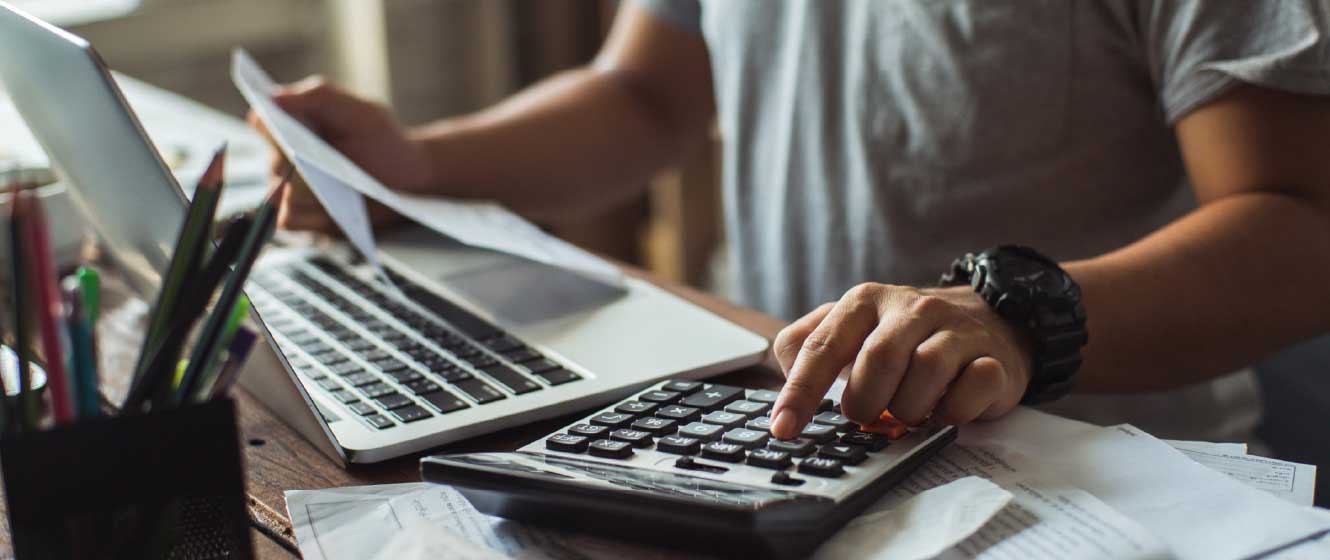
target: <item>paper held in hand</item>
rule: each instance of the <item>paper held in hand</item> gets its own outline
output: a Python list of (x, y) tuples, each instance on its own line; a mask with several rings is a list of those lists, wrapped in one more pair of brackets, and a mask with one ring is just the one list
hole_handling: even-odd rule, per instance
[(291, 161), (353, 246), (374, 266), (379, 267), (373, 232), (363, 197), (367, 196), (418, 223), (467, 245), (497, 251), (568, 270), (607, 285), (621, 288), (624, 284), (622, 272), (605, 260), (546, 233), (498, 204), (487, 201), (461, 201), (435, 196), (406, 195), (389, 189), (276, 105), (271, 99), (278, 87), (244, 50), (236, 49), (232, 61), (232, 80), (258, 117), (266, 126), (286, 158)]

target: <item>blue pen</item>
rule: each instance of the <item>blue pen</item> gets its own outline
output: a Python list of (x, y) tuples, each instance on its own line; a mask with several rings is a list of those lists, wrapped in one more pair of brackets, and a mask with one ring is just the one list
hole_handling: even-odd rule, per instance
[(81, 419), (94, 418), (100, 415), (96, 373), (94, 361), (92, 327), (89, 320), (81, 286), (75, 279), (69, 278), (63, 284), (69, 311), (66, 323), (70, 341), (69, 364), (68, 370), (72, 376), (71, 390), (77, 417)]

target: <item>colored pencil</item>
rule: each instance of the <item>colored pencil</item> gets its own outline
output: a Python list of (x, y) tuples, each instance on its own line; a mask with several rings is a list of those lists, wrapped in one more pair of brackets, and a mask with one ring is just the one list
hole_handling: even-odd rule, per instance
[(29, 331), (31, 327), (28, 314), (30, 300), (27, 267), (30, 260), (26, 255), (24, 239), (26, 228), (27, 213), (26, 192), (18, 188), (13, 194), (11, 201), (10, 232), (11, 254), (11, 278), (14, 301), (13, 317), (14, 321), (15, 349), (18, 365), (18, 415), (16, 430), (32, 430), (36, 424), (37, 406), (31, 390), (31, 368), (28, 354), (31, 342)]
[(74, 420), (74, 412), (70, 389), (70, 381), (66, 367), (65, 349), (68, 345), (62, 329), (62, 299), (58, 293), (58, 287), (47, 222), (39, 199), (25, 197), (27, 206), (26, 215), (26, 234), (27, 254), (32, 260), (29, 269), (29, 279), (35, 302), (35, 312), (43, 354), (48, 388), (50, 392), (54, 419), (57, 424), (66, 424)]

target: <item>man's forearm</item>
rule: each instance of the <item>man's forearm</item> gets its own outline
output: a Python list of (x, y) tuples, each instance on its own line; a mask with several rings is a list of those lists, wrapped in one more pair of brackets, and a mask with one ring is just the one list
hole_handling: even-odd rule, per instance
[(698, 131), (680, 130), (656, 107), (652, 106), (614, 71), (585, 68), (559, 74), (496, 106), (476, 114), (429, 125), (413, 132), (413, 136), (424, 143), (435, 168), (436, 188), (453, 196), (496, 199), (517, 211), (541, 219), (565, 219), (631, 195), (655, 171), (681, 155)]
[(1064, 265), (1082, 287), (1091, 335), (1078, 388), (1090, 392), (1137, 392), (1177, 387), (1245, 367), (1270, 351), (1330, 329), (1330, 216), (1319, 206), (1294, 196), (1262, 192), (1233, 195), (1214, 201), (1132, 245), (1096, 258)]

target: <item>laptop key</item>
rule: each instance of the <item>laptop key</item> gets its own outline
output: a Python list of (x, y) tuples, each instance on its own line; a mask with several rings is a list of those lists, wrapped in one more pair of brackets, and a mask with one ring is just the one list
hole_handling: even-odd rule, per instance
[(536, 374), (552, 385), (560, 385), (569, 382), (581, 379), (581, 377), (567, 369), (559, 368), (559, 369), (541, 372)]
[(399, 393), (393, 393), (375, 399), (378, 404), (384, 408), (390, 410), (407, 406), (412, 405), (413, 401), (407, 397)]
[(508, 335), (498, 337), (483, 341), (484, 345), (497, 352), (503, 353), (524, 348), (525, 345), (520, 341)]
[(405, 370), (387, 372), (387, 375), (400, 383), (406, 383), (417, 380), (423, 379), (423, 375), (413, 369), (403, 369)]
[(465, 359), (464, 361), (476, 368), (484, 368), (494, 366), (500, 363), (496, 359), (491, 356), (482, 354)]
[(357, 414), (363, 416), (367, 416), (376, 413), (376, 409), (368, 403), (361, 401), (349, 404), (350, 409)]
[(438, 384), (430, 380), (424, 378), (406, 383), (403, 385), (415, 395), (423, 395), (439, 391), (442, 389)]
[(535, 351), (528, 348), (520, 349), (503, 353), (506, 359), (514, 363), (522, 363), (532, 361), (543, 358), (543, 355)]
[(482, 371), (517, 394), (523, 394), (539, 390), (542, 388), (539, 384), (507, 366), (501, 365), (497, 365), (484, 368), (480, 371)]
[(364, 368), (357, 364), (349, 361), (330, 366), (328, 368), (331, 373), (341, 376), (348, 376), (364, 372)]
[(378, 414), (367, 416), (364, 419), (377, 429), (385, 429), (393, 427), (395, 425), (390, 419)]
[(457, 383), (468, 379), (472, 379), (473, 376), (468, 372), (456, 367), (449, 367), (437, 372), (435, 372), (447, 381), (451, 383)]
[(657, 442), (656, 450), (663, 452), (682, 455), (695, 455), (701, 452), (701, 441), (696, 438), (674, 435), (661, 437)]
[(446, 391), (436, 391), (428, 394), (422, 397), (429, 405), (437, 410), (442, 414), (445, 414), (471, 407), (466, 402)]
[(560, 367), (558, 364), (548, 359), (539, 359), (521, 364), (521, 366), (531, 373), (538, 373), (555, 369)]
[(391, 357), (388, 357), (372, 361), (373, 366), (385, 372), (397, 371), (408, 367), (406, 364), (395, 358)]
[(481, 380), (473, 378), (469, 378), (453, 383), (452, 386), (481, 404), (485, 404), (506, 398), (504, 394)]
[(344, 378), (347, 383), (357, 387), (371, 384), (379, 382), (379, 377), (371, 373), (360, 371), (360, 372), (349, 375)]
[(334, 379), (330, 378), (325, 378), (318, 381), (317, 384), (322, 388), (329, 391), (333, 391), (337, 390), (341, 388), (341, 384)]
[(744, 395), (744, 389), (737, 387), (718, 385), (713, 385), (686, 397), (679, 404), (696, 407), (708, 410), (715, 410), (735, 401), (742, 399)]
[(604, 439), (599, 439), (591, 442), (588, 446), (588, 451), (592, 456), (615, 459), (625, 459), (631, 457), (633, 453), (632, 445), (627, 442)]
[(487, 339), (502, 333), (497, 328), (482, 319), (435, 294), (418, 286), (408, 283), (400, 287), (409, 298), (463, 332), (476, 339)]
[(366, 396), (370, 398), (376, 398), (394, 393), (395, 389), (385, 383), (380, 382), (358, 388)]
[(350, 391), (340, 389), (329, 393), (341, 403), (347, 404), (358, 401), (359, 397)]
[(403, 423), (407, 423), (416, 421), (431, 417), (433, 415), (429, 411), (417, 405), (408, 406), (392, 410), (392, 414)]
[(360, 353), (361, 358), (369, 362), (373, 362), (379, 360), (389, 359), (393, 357), (384, 350), (375, 347), (371, 349)]
[(546, 439), (546, 448), (551, 450), (572, 453), (582, 453), (587, 451), (588, 445), (590, 440), (585, 436), (576, 435), (564, 433), (558, 433)]

